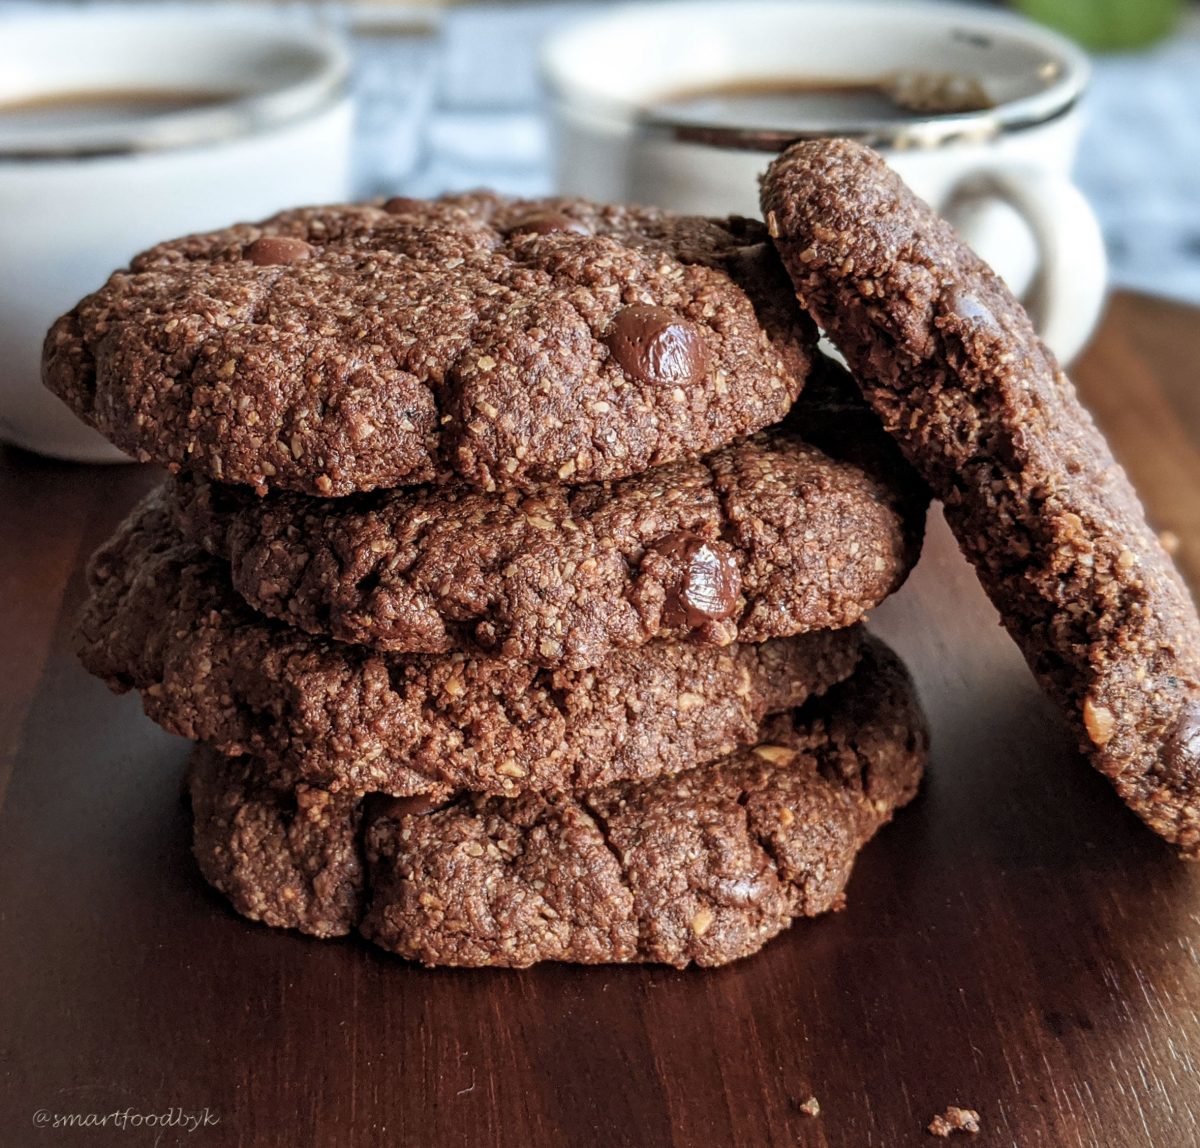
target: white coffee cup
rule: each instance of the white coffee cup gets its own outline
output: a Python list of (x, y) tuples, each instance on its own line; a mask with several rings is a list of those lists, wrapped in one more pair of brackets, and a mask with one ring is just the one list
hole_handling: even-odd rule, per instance
[[(1043, 337), (1065, 362), (1081, 349), (1095, 325), (1104, 303), (1106, 264), (1103, 242), (1094, 214), (1069, 176), (1081, 132), (1080, 102), (1090, 74), (1086, 56), (1067, 40), (1017, 16), (953, 4), (760, 0), (693, 0), (620, 8), (552, 35), (543, 47), (542, 66), (556, 128), (558, 183), (562, 193), (653, 204), (695, 214), (759, 214), (757, 179), (775, 153), (795, 139), (834, 135), (861, 139), (880, 150), (914, 190), (944, 214), (1025, 300)], [(866, 85), (895, 76), (965, 79), (986, 95), (985, 110), (853, 120), (730, 124), (727, 120), (705, 123), (663, 104), (671, 95), (767, 80)]]
[[(347, 88), (348, 58), (338, 39), (314, 25), (261, 10), (121, 8), (63, 9), (0, 19), (0, 439), (49, 455), (83, 461), (119, 461), (126, 457), (75, 418), (40, 382), (40, 346), (50, 323), (141, 249), (176, 235), (256, 218), (295, 204), (336, 201), (348, 195), (352, 107)], [(111, 109), (133, 93), (158, 103), (121, 116)], [(96, 111), (82, 110), (74, 97), (94, 94)], [(160, 97), (163, 92), (179, 97), (178, 109)]]

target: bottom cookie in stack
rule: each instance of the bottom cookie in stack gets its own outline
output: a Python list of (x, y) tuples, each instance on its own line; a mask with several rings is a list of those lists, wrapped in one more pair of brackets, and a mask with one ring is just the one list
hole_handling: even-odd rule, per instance
[(513, 798), (463, 793), (447, 801), (330, 791), (292, 780), (263, 762), (198, 748), (190, 773), (196, 856), (206, 878), (247, 917), (325, 937), (357, 931), (386, 950), (432, 965), (524, 967), (546, 959), (582, 963), (637, 962), (716, 966), (754, 953), (796, 919), (838, 909), (858, 850), (915, 794), (929, 749), (926, 725), (907, 674), (896, 656), (876, 639), (865, 639), (854, 675), (797, 709), (763, 720), (757, 743), (712, 763), (643, 781), (619, 781), (574, 794), (529, 792)]

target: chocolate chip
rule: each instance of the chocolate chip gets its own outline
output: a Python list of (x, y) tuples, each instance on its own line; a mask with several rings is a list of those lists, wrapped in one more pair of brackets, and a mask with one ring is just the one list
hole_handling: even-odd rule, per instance
[(1180, 779), (1181, 784), (1192, 785), (1200, 775), (1200, 701), (1192, 700), (1184, 706), (1163, 745), (1163, 764), (1168, 779)]
[(424, 213), (428, 211), (428, 204), (424, 201), (415, 198), (398, 196), (390, 198), (383, 203), (382, 210), (389, 214), (398, 215)]
[(567, 232), (582, 235), (591, 235), (590, 229), (581, 221), (559, 212), (537, 212), (521, 218), (507, 229), (509, 235), (546, 234), (557, 232)]
[(613, 356), (628, 375), (646, 383), (697, 383), (704, 379), (708, 366), (708, 349), (703, 336), (695, 324), (681, 318), (668, 308), (653, 305), (637, 304), (622, 309), (613, 319), (606, 341)]
[(742, 581), (733, 553), (725, 543), (708, 541), (688, 531), (682, 531), (668, 536), (653, 545), (653, 549), (679, 569), (678, 578), (667, 587), (663, 608), (663, 620), (669, 626), (697, 627), (707, 622), (727, 619), (736, 612)]
[(954, 287), (945, 298), (946, 306), (956, 317), (966, 324), (979, 326), (991, 331), (999, 332), (1001, 328), (992, 311), (972, 293), (959, 287)]
[(398, 797), (380, 798), (372, 810), (373, 816), (379, 819), (397, 820), (405, 817), (426, 815), (449, 804), (447, 798), (439, 798), (430, 794), (419, 794), (411, 797)]
[(315, 254), (315, 249), (302, 239), (282, 236), (261, 236), (246, 247), (243, 252), (243, 257), (258, 266), (289, 264), (307, 260)]

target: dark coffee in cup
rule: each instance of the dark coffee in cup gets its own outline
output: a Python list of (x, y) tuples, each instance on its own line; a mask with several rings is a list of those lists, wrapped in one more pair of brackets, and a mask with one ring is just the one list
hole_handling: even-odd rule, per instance
[(0, 101), (0, 123), (7, 126), (38, 127), (78, 126), (89, 123), (125, 123), (200, 109), (212, 108), (237, 97), (239, 93), (226, 91), (138, 89), (96, 89), (53, 92)]

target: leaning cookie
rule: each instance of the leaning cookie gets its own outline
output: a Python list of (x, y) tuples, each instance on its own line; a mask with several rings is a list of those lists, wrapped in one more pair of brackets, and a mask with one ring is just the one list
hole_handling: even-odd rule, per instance
[(510, 799), (463, 795), (440, 807), (406, 800), (342, 797), (287, 785), (260, 763), (232, 760), (204, 747), (196, 753), (190, 781), (195, 815), (195, 852), (205, 877), (245, 916), (325, 937), (358, 929), (382, 947), (430, 965), (523, 966), (546, 960), (592, 963), (651, 961), (677, 965), (720, 965), (754, 953), (795, 919), (838, 908), (857, 852), (916, 790), (927, 754), (927, 728), (904, 671), (889, 650), (872, 641), (855, 676), (799, 711), (769, 719), (758, 746), (673, 777), (598, 787), (579, 796), (526, 794)]
[(760, 644), (719, 647), (663, 642), (616, 654), (592, 671), (552, 671), (509, 660), (461, 655), (389, 655), (305, 634), (255, 613), (232, 591), (224, 565), (182, 539), (157, 494), (151, 496), (95, 556), (90, 573), (91, 594), (78, 627), (77, 644), (85, 667), (117, 689), (139, 689), (147, 715), (174, 733), (212, 743), (229, 754), (251, 754), (288, 767), (301, 779), (337, 789), (444, 795), (460, 789), (509, 794), (530, 788), (583, 788), (621, 778), (643, 778), (713, 760), (754, 739), (763, 715), (791, 707), (849, 674), (858, 658), (857, 631), (824, 632)]
[(725, 223), (572, 200), (511, 201), (483, 193), (440, 201), (403, 200), (288, 211), (265, 221), (164, 243), (140, 255), (55, 324), (44, 341), (44, 380), (74, 411), (129, 453), (225, 482), (329, 496), (457, 476), (485, 490), (612, 479), (715, 449), (781, 419), (804, 383), (815, 332), (779, 284), (787, 280), (762, 228), (737, 219)]
[(1182, 580), (1148, 524), (1136, 495), (1066, 378), (1005, 286), (873, 152), (847, 141), (798, 143), (772, 165), (763, 184), (763, 211), (801, 300), (846, 356), (868, 399), (945, 506), (947, 519), (1009, 630), (1040, 680), (1072, 718), (1092, 761), (1144, 821), (1189, 856), (1200, 856), (1200, 623)]
[(254, 608), (305, 630), (386, 651), (415, 652), (477, 651), (552, 667), (583, 668), (602, 663), (614, 650), (638, 647), (658, 638), (748, 642), (853, 624), (900, 586), (918, 555), (927, 498), (849, 381), (809, 385), (828, 402), (835, 393), (854, 394), (844, 407), (823, 412), (802, 398), (789, 421), (822, 435), (828, 454), (781, 427), (694, 461), (670, 464), (616, 483), (544, 488), (531, 494), (482, 493), (460, 484), (406, 488), (322, 501), (287, 492), (266, 496), (185, 476), (175, 479), (169, 495), (185, 534), (231, 564), (233, 585)]

